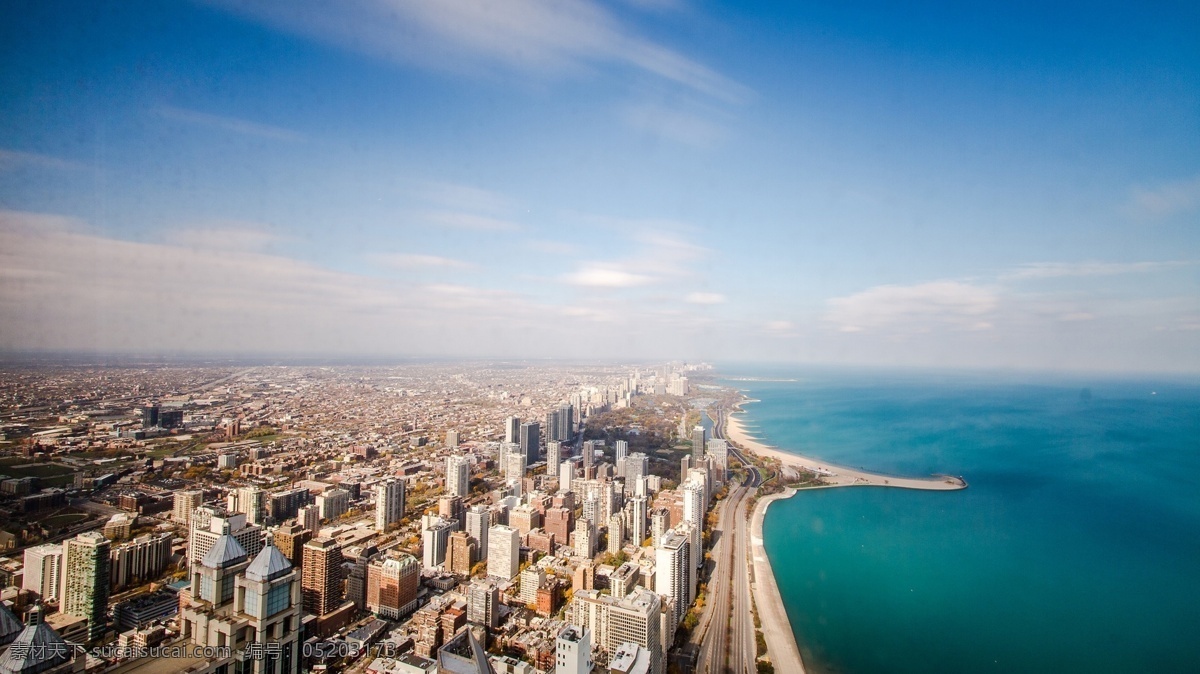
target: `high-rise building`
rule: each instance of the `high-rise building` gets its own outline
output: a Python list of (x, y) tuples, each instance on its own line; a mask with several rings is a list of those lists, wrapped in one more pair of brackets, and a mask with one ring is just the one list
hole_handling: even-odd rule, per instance
[[(683, 497), (683, 521), (689, 524), (692, 538), (689, 542), (693, 550), (700, 550), (705, 513), (705, 492), (703, 484), (693, 481), (689, 479), (682, 484), (679, 489)], [(698, 555), (694, 555), (693, 563), (697, 566), (703, 565), (703, 559)]]
[(662, 639), (662, 600), (658, 594), (639, 587), (624, 597), (605, 595), (596, 590), (576, 590), (568, 615), (568, 622), (586, 629), (593, 635), (593, 646), (597, 648), (600, 662), (606, 664), (623, 644), (631, 643), (648, 650), (653, 674), (662, 674), (665, 669)]
[(548, 441), (546, 444), (546, 450), (545, 461), (547, 468), (547, 475), (553, 477), (558, 477), (556, 472), (562, 461), (561, 443), (556, 441)]
[(651, 533), (653, 540), (653, 547), (658, 548), (671, 525), (671, 517), (669, 509), (663, 507), (655, 508), (650, 511)]
[(693, 450), (692, 451), (693, 463), (698, 461), (704, 457), (708, 439), (708, 432), (702, 425), (698, 425), (693, 428), (692, 433)]
[(488, 534), (488, 548), (487, 573), (489, 577), (507, 581), (516, 576), (519, 570), (520, 536), (516, 529), (505, 525), (497, 525), (490, 528)]
[(591, 634), (587, 628), (582, 628), (567, 624), (558, 634), (556, 640), (556, 665), (555, 674), (590, 674), (594, 666), (591, 656)]
[(498, 587), (491, 582), (481, 579), (472, 580), (467, 592), (468, 598), (467, 620), (490, 629), (495, 629), (498, 625), (498, 614), (497, 607), (499, 599)]
[(521, 536), (525, 536), (533, 529), (540, 528), (541, 524), (541, 518), (539, 513), (535, 510), (531, 504), (526, 503), (518, 506), (510, 511), (509, 516), (509, 526), (516, 528)]
[(728, 467), (728, 445), (725, 439), (710, 439), (707, 444), (706, 449), (706, 453), (714, 470), (716, 480), (723, 483), (727, 479)]
[(572, 482), (574, 471), (574, 463), (569, 460), (565, 460), (560, 464), (559, 473), (559, 489), (560, 493), (566, 492), (570, 492), (572, 488)]
[(445, 562), (450, 534), (457, 529), (458, 525), (456, 521), (445, 519), (438, 517), (434, 517), (425, 526), (422, 531), (423, 553), (422, 563), (424, 568), (431, 569), (442, 567)]
[(303, 561), (303, 545), (312, 539), (313, 533), (294, 522), (280, 527), (274, 532), (273, 539), (274, 544), (296, 569), (301, 569)]
[(536, 463), (540, 457), (539, 449), (540, 439), (540, 425), (535, 422), (521, 424), (519, 431), (519, 438), (520, 450), (524, 457), (527, 466)]
[(249, 524), (263, 524), (266, 513), (264, 492), (256, 487), (240, 487), (229, 492), (227, 500), (228, 511), (246, 514)]
[(200, 561), (219, 537), (225, 534), (232, 535), (249, 555), (255, 555), (262, 549), (264, 534), (261, 526), (248, 523), (246, 514), (240, 513), (232, 513), (218, 506), (200, 506), (192, 512), (188, 552), (189, 565)]
[(339, 546), (333, 538), (319, 538), (310, 541), (303, 546), (302, 582), (301, 586), (304, 610), (311, 615), (322, 616), (334, 610), (341, 602), (342, 567), (343, 557)]
[(315, 504), (300, 507), (297, 516), (297, 522), (303, 527), (311, 532), (315, 536), (319, 534), (321, 517), (319, 507)]
[(455, 449), (459, 446), (459, 434), (457, 430), (447, 430), (445, 437), (445, 443), (448, 448)]
[(306, 488), (299, 487), (268, 494), (267, 505), (267, 515), (272, 523), (277, 524), (296, 517), (300, 508), (311, 503), (313, 499), (311, 494)]
[(672, 600), (676, 623), (681, 620), (690, 603), (689, 576), (694, 573), (688, 555), (689, 536), (677, 530), (671, 530), (665, 534), (661, 543), (656, 549), (656, 558), (655, 569), (656, 583), (655, 592)]
[(477, 554), (481, 560), (486, 559), (488, 551), (488, 530), (492, 526), (490, 513), (484, 505), (473, 505), (466, 511), (466, 531), (474, 540), (476, 547)]
[(624, 597), (638, 585), (640, 578), (640, 565), (633, 562), (625, 562), (610, 574), (609, 582), (612, 596), (619, 597)]
[(648, 457), (644, 453), (636, 452), (626, 456), (625, 467), (625, 480), (627, 485), (635, 484), (638, 479), (644, 477), (649, 474)]
[(519, 417), (513, 416), (506, 418), (504, 427), (505, 435), (504, 441), (507, 443), (518, 443), (520, 435), (520, 431), (521, 421)]
[(388, 478), (376, 485), (375, 490), (376, 505), (375, 518), (375, 530), (382, 532), (387, 531), (391, 525), (397, 523), (403, 518), (405, 509), (405, 482), (395, 478)]
[(620, 461), (628, 457), (628, 442), (624, 440), (617, 440), (615, 443), (615, 460)]
[(470, 466), (469, 460), (465, 456), (457, 455), (449, 455), (446, 460), (446, 493), (466, 499), (470, 494), (469, 488)]
[(621, 513), (616, 513), (611, 516), (608, 521), (607, 544), (607, 552), (613, 554), (618, 554), (621, 550), (625, 533), (624, 519)]
[(596, 533), (593, 520), (583, 517), (577, 521), (574, 533), (575, 537), (575, 555), (589, 559), (595, 555)]
[(448, 571), (458, 575), (469, 576), (477, 555), (474, 541), (466, 531), (456, 531), (450, 534), (446, 562), (445, 566)]
[(393, 552), (384, 557), (377, 557), (370, 562), (368, 566), (367, 597), (366, 601), (368, 610), (382, 617), (395, 620), (407, 616), (417, 607), (417, 598), (420, 581), (420, 565), (416, 558), (407, 554)]
[(190, 524), (191, 515), (194, 510), (203, 504), (203, 492), (200, 490), (185, 490), (174, 493), (172, 520), (186, 526)]
[(554, 535), (556, 544), (565, 544), (569, 541), (569, 537), (574, 527), (574, 514), (571, 509), (564, 507), (551, 507), (546, 510), (544, 528), (547, 533)]
[(582, 452), (582, 461), (585, 480), (594, 477), (593, 470), (595, 459), (595, 441), (583, 441)]
[(316, 504), (323, 520), (331, 521), (336, 519), (349, 510), (350, 493), (346, 490), (338, 488), (333, 488), (321, 494), (316, 497)]
[[(209, 647), (216, 654), (204, 668), (204, 672), (241, 672), (245, 674), (299, 674), (301, 662), (299, 647), (301, 612), (301, 583), (298, 573), (284, 555), (269, 543), (251, 559), (233, 536), (222, 535), (199, 563), (192, 566), (190, 597), (181, 609), (180, 624), (182, 635), (194, 646)], [(247, 635), (252, 635), (242, 648), (237, 646)]]
[(22, 588), (36, 593), (44, 601), (57, 603), (60, 598), (64, 549), (61, 544), (44, 544), (35, 547), (27, 548), (24, 553), (24, 573)]
[(530, 566), (519, 573), (519, 581), (518, 600), (527, 605), (535, 603), (537, 596), (537, 592), (546, 580), (546, 575), (544, 569), (536, 566)]
[(648, 499), (643, 496), (631, 498), (627, 505), (629, 511), (630, 529), (630, 539), (636, 546), (642, 546), (647, 536), (647, 527)]
[(455, 495), (445, 495), (438, 498), (438, 514), (441, 518), (455, 522), (457, 529), (461, 529), (465, 521), (465, 516), (462, 497)]
[(88, 641), (94, 640), (102, 636), (106, 630), (107, 603), (110, 589), (110, 543), (101, 533), (89, 530), (63, 543), (63, 558), (64, 576), (61, 607), (62, 613), (88, 619)]
[(165, 572), (171, 561), (172, 549), (172, 534), (167, 533), (141, 535), (130, 542), (111, 549), (110, 556), (110, 588), (114, 593), (158, 578)]

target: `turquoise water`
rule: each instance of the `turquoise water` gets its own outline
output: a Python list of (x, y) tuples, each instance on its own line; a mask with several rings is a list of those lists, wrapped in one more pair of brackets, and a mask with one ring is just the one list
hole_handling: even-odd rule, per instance
[(969, 490), (948, 493), (866, 488), (809, 491), (770, 506), (765, 524), (766, 547), (805, 660), (816, 672), (1200, 672), (1200, 387), (1179, 381), (1045, 380), (760, 370), (727, 374), (798, 378), (796, 382), (726, 381), (762, 401), (746, 406), (749, 425), (770, 444), (849, 465), (904, 475), (957, 474), (969, 480)]

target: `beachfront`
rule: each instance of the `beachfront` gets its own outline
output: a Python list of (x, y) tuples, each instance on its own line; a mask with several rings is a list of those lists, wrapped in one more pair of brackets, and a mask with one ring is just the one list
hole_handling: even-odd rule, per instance
[[(777, 672), (805, 672), (804, 665), (764, 546), (763, 527), (766, 511), (773, 501), (792, 497), (797, 490), (789, 488), (785, 492), (764, 497), (756, 505), (751, 517), (749, 553), (753, 571), (752, 592), (759, 616), (768, 655)], [(946, 476), (923, 478), (904, 478), (880, 475), (824, 462), (813, 458), (778, 450), (764, 444), (748, 433), (737, 414), (742, 411), (739, 404), (724, 420), (724, 436), (740, 449), (760, 456), (778, 459), (783, 466), (807, 470), (821, 475), (826, 484), (818, 488), (866, 486), (945, 491), (964, 489), (967, 485), (961, 478)]]

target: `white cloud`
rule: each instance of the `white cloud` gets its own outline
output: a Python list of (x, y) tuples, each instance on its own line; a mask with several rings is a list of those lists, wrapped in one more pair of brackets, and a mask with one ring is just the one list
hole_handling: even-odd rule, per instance
[(526, 242), (526, 246), (533, 250), (552, 255), (572, 255), (578, 252), (579, 248), (573, 244), (562, 242), (546, 240), (534, 240)]
[(828, 300), (824, 319), (843, 332), (858, 332), (885, 329), (899, 329), (903, 331), (925, 331), (937, 326), (965, 329), (988, 329), (993, 326), (984, 318), (997, 309), (1000, 300), (998, 289), (957, 281), (939, 281), (908, 286), (882, 285), (851, 295)]
[(166, 119), (219, 130), (233, 132), (238, 134), (279, 141), (294, 142), (301, 142), (306, 139), (304, 135), (284, 128), (250, 121), (232, 117), (212, 114), (170, 106), (161, 106), (155, 109), (156, 114)]
[(658, 104), (646, 103), (627, 105), (619, 110), (619, 117), (632, 128), (669, 140), (700, 148), (709, 148), (723, 140), (726, 134), (723, 127), (707, 117), (694, 112), (681, 110)]
[(631, 67), (724, 101), (739, 102), (751, 96), (748, 88), (681, 54), (633, 34), (601, 4), (588, 0), (508, 0), (501, 5), (485, 0), (345, 0), (335, 6), (316, 0), (297, 0), (283, 4), (268, 0), (211, 0), (216, 4), (278, 28), (389, 61), (420, 64), (426, 67), (463, 70), (504, 66), (528, 72), (555, 73), (584, 70), (594, 64), (616, 64)]
[(1139, 218), (1150, 219), (1167, 217), (1200, 209), (1200, 174), (1193, 177), (1153, 187), (1137, 187), (1133, 189), (1129, 206), (1131, 214)]
[(1102, 262), (1095, 261), (1091, 262), (1068, 263), (1056, 262), (1031, 263), (1019, 265), (1012, 271), (1003, 275), (1001, 279), (1022, 280), (1070, 277), (1101, 276), (1153, 272), (1195, 264), (1195, 262), (1181, 261), (1150, 261), (1123, 263)]
[(726, 302), (726, 298), (723, 294), (702, 292), (693, 292), (685, 296), (684, 301), (691, 304), (708, 305), (714, 305)]
[(167, 243), (190, 248), (199, 248), (215, 250), (232, 250), (261, 251), (276, 243), (283, 241), (284, 237), (269, 231), (266, 226), (258, 223), (234, 221), (219, 221), (166, 232), (164, 238)]
[(435, 268), (465, 270), (474, 268), (475, 265), (465, 261), (440, 256), (421, 254), (391, 253), (369, 254), (368, 259), (386, 266), (403, 269), (426, 268)]
[(473, 213), (450, 211), (430, 211), (417, 215), (421, 220), (434, 225), (447, 228), (481, 231), (516, 231), (522, 229), (522, 225), (506, 220)]
[(647, 285), (655, 282), (654, 277), (643, 274), (634, 273), (614, 268), (591, 264), (563, 277), (566, 282), (573, 285), (600, 288), (627, 288)]
[(24, 167), (60, 170), (80, 170), (88, 167), (84, 164), (43, 154), (0, 149), (0, 171), (9, 171)]

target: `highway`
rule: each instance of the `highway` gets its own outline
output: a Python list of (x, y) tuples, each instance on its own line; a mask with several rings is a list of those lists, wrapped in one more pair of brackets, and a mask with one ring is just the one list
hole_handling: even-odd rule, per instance
[[(733, 487), (720, 506), (713, 535), (716, 540), (712, 552), (714, 566), (708, 583), (708, 598), (690, 641), (700, 647), (695, 671), (716, 674), (731, 672), (739, 674), (754, 674), (756, 670), (756, 642), (750, 605), (751, 599), (748, 558), (749, 546), (747, 515), (749, 500), (762, 482), (762, 477), (740, 452), (730, 446), (730, 455), (748, 469), (744, 482)], [(722, 413), (714, 426), (714, 437), (720, 437), (724, 418)]]

